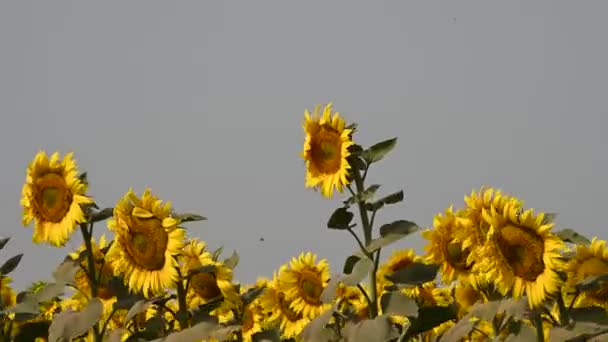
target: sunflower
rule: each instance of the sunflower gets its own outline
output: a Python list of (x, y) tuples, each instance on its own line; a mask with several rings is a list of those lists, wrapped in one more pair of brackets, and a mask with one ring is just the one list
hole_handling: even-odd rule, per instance
[(35, 222), (34, 233), (32, 237), (33, 242), (38, 243), (46, 242), (56, 246), (64, 246), (77, 225), (86, 221), (86, 216), (81, 206), (94, 204), (93, 199), (85, 195), (87, 188), (87, 183), (82, 181), (78, 176), (78, 170), (72, 153), (66, 154), (61, 162), (59, 153), (55, 152), (49, 159), (45, 151), (40, 151), (28, 166), (25, 183), (22, 190), (21, 204), (23, 208), (22, 224), (27, 227), (33, 219)]
[(324, 259), (316, 263), (316, 255), (308, 252), (302, 254), (297, 258), (292, 258), (288, 268), (283, 270), (280, 282), (281, 288), (284, 292), (287, 300), (291, 301), (291, 306), (296, 313), (301, 313), (305, 318), (312, 319), (318, 316), (330, 307), (330, 304), (326, 304), (321, 301), (321, 295), (329, 280), (330, 274), (328, 261)]
[(466, 315), (471, 307), (480, 300), (484, 300), (483, 294), (476, 288), (469, 283), (464, 282), (460, 282), (454, 287), (454, 291), (453, 295), (454, 299), (458, 305), (458, 313), (459, 319)]
[(302, 156), (305, 160), (307, 169), (306, 178), (306, 187), (320, 187), (323, 195), (328, 198), (332, 198), (334, 186), (339, 192), (343, 192), (343, 186), (349, 184), (348, 176), (350, 167), (347, 158), (350, 154), (348, 149), (353, 143), (351, 135), (352, 130), (345, 128), (345, 122), (336, 111), (332, 118), (332, 103), (328, 103), (323, 110), (323, 114), (319, 117), (320, 106), (316, 106), (312, 115), (306, 110), (303, 126), (306, 136)]
[(422, 236), (430, 242), (425, 247), (425, 251), (427, 252), (426, 261), (433, 264), (439, 265), (442, 283), (448, 284), (457, 279), (464, 281), (471, 282), (476, 280), (472, 271), (474, 262), (470, 256), (479, 247), (478, 240), (473, 243), (465, 232), (474, 234), (474, 230), (472, 221), (464, 217), (464, 211), (454, 212), (452, 207), (445, 209), (445, 215), (437, 214), (434, 218), (432, 229), (428, 229), (422, 232)]
[[(591, 244), (587, 245), (578, 245), (576, 249), (576, 253), (574, 257), (568, 261), (565, 267), (566, 272), (568, 276), (567, 284), (570, 289), (574, 288), (576, 284), (590, 277), (604, 274), (608, 274), (608, 249), (606, 245), (606, 241), (593, 238)], [(583, 292), (577, 298), (575, 305), (580, 306), (590, 306), (597, 305), (608, 309), (608, 284), (604, 283), (597, 288), (589, 291)]]
[(538, 307), (549, 297), (559, 292), (562, 281), (557, 271), (563, 267), (560, 249), (564, 246), (563, 241), (550, 232), (553, 224), (546, 221), (544, 213), (534, 214), (533, 210), (522, 210), (517, 201), (509, 201), (500, 212), (493, 208), (490, 212), (484, 211), (483, 217), (490, 227), (486, 244), (480, 250), (480, 257), (479, 270), (486, 273), (487, 279), (493, 279), (497, 289), (504, 295), (510, 292), (514, 298), (519, 298), (525, 294), (531, 307)]
[(0, 279), (0, 310), (14, 306), (16, 303), (16, 295), (10, 284), (12, 281), (11, 277), (3, 276)]
[[(231, 314), (231, 308), (239, 306), (240, 298), (232, 282), (233, 278), (233, 271), (223, 263), (218, 261), (214, 261), (212, 255), (205, 250), (206, 246), (205, 243), (196, 239), (191, 239), (182, 250), (179, 257), (181, 261), (183, 275), (189, 275), (187, 298), (190, 307), (195, 307), (223, 297), (224, 300), (221, 307), (214, 312), (222, 320), (222, 315)], [(208, 265), (210, 269), (203, 272), (194, 270), (203, 268)]]
[[(248, 342), (252, 342), (252, 336), (257, 333), (262, 331), (262, 325), (264, 318), (263, 308), (260, 303), (260, 297), (257, 297), (250, 303), (244, 306), (241, 310), (242, 313), (241, 318), (241, 332), (243, 341)], [(257, 280), (255, 285), (246, 287), (241, 287), (241, 294), (244, 294), (248, 291), (254, 288), (265, 288), (268, 284), (268, 279), (261, 278)]]
[[(341, 309), (350, 308), (352, 313), (356, 316), (361, 319), (367, 319), (369, 316), (368, 304), (367, 300), (364, 296), (359, 288), (355, 286), (351, 286), (340, 283), (336, 290), (336, 298), (344, 300)], [(363, 290), (367, 291), (366, 286), (363, 285)]]
[(304, 328), (310, 321), (307, 317), (303, 317), (302, 313), (297, 313), (292, 307), (292, 303), (286, 298), (285, 294), (281, 289), (281, 274), (287, 270), (287, 266), (282, 264), (277, 275), (276, 271), (271, 281), (270, 281), (266, 290), (259, 298), (260, 305), (264, 313), (267, 317), (265, 321), (264, 328), (269, 328), (273, 326), (279, 327), (282, 337), (287, 339), (296, 337), (302, 332)]
[(147, 297), (153, 294), (157, 294), (168, 288), (173, 287), (178, 278), (177, 263), (174, 258), (180, 251), (183, 246), (184, 230), (178, 226), (179, 221), (172, 216), (171, 206), (169, 202), (163, 203), (146, 188), (140, 200), (130, 188), (124, 197), (118, 201), (114, 210), (114, 216), (108, 222), (108, 228), (116, 234), (115, 240), (106, 255), (107, 261), (111, 263), (116, 275), (123, 275), (125, 284), (136, 292), (142, 292)]

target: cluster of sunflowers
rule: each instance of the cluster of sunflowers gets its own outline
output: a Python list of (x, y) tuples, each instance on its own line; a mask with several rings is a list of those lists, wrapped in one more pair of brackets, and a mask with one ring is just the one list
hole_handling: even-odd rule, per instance
[[(34, 221), (33, 242), (63, 247), (78, 227), (85, 243), (77, 250), (69, 253), (53, 273), (53, 282), (39, 282), (15, 295), (8, 276), (18, 265), (22, 255), (8, 259), (0, 268), (0, 341), (31, 341), (165, 341), (370, 341), (601, 340), (608, 332), (608, 250), (605, 241), (586, 238), (570, 229), (553, 231), (555, 215), (526, 209), (520, 199), (486, 186), (466, 196), (464, 206), (456, 211), (452, 206), (434, 217), (433, 225), (421, 233), (428, 242), (425, 255), (416, 255), (413, 249), (394, 249), (386, 261), (381, 260), (381, 251), (393, 243), (421, 229), (409, 220), (398, 220), (373, 228), (378, 213), (386, 206), (403, 201), (403, 190), (378, 197), (379, 184), (365, 185), (370, 167), (383, 159), (396, 146), (396, 138), (383, 141), (364, 149), (352, 140), (358, 126), (348, 125), (330, 104), (305, 112), (304, 129), (306, 135), (302, 156), (306, 164), (306, 186), (320, 191), (325, 198), (347, 191), (348, 196), (329, 218), (327, 228), (347, 231), (359, 247), (346, 258), (342, 272), (331, 273), (328, 262), (307, 251), (279, 268), (270, 279), (260, 277), (253, 285), (240, 285), (232, 276), (240, 257), (235, 253), (223, 259), (221, 247), (212, 251), (202, 240), (187, 236), (183, 224), (206, 219), (200, 215), (176, 212), (169, 202), (163, 202), (147, 188), (139, 197), (131, 188), (112, 208), (100, 209), (88, 193), (87, 173), (80, 173), (71, 153), (64, 155), (39, 152), (29, 165), (21, 199), (24, 226)], [(104, 220), (113, 239), (92, 237), (94, 225)], [(10, 240), (0, 238), (0, 250)], [(353, 222), (357, 210), (359, 222)]]

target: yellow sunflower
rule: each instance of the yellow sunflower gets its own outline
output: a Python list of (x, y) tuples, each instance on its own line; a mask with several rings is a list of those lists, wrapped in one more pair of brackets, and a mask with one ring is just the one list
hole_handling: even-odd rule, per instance
[(231, 308), (239, 306), (240, 298), (233, 283), (233, 271), (223, 263), (218, 261), (214, 261), (211, 254), (205, 250), (205, 243), (196, 239), (191, 239), (182, 250), (179, 257), (181, 261), (183, 274), (188, 275), (193, 271), (205, 266), (213, 267), (207, 272), (199, 272), (191, 275), (188, 283), (187, 300), (190, 307), (195, 307), (223, 297), (224, 301), (219, 309), (216, 310), (215, 314), (220, 316), (220, 321), (223, 314), (231, 314)]
[(280, 280), (281, 290), (285, 293), (286, 299), (291, 302), (291, 306), (296, 313), (301, 313), (305, 318), (312, 319), (318, 316), (330, 307), (330, 304), (326, 304), (321, 301), (321, 295), (330, 278), (329, 263), (324, 259), (316, 263), (316, 255), (308, 252), (302, 254), (297, 258), (294, 257), (289, 264), (289, 268), (284, 269), (280, 276)]
[[(573, 289), (576, 284), (590, 277), (604, 274), (608, 274), (608, 249), (606, 245), (606, 241), (593, 238), (590, 245), (577, 245), (575, 256), (564, 266), (568, 276), (567, 284), (569, 288)], [(597, 305), (608, 309), (608, 284), (604, 283), (599, 288), (581, 293), (578, 297), (575, 304), (577, 306), (590, 306)]]
[(466, 315), (471, 307), (477, 302), (484, 299), (483, 294), (477, 288), (473, 286), (469, 283), (463, 282), (459, 282), (454, 288), (454, 292), (453, 296), (458, 305), (458, 313), (459, 319)]
[[(110, 263), (104, 261), (105, 255), (103, 251), (109, 245), (104, 235), (102, 235), (97, 244), (94, 238), (92, 238), (91, 243), (93, 251), (93, 255), (95, 262), (95, 269), (96, 275), (100, 280), (98, 286), (98, 293), (97, 295), (103, 302), (115, 296), (110, 289), (108, 285), (109, 280), (114, 276), (114, 271)], [(74, 285), (81, 291), (74, 294), (80, 296), (86, 295), (91, 297), (91, 288), (89, 278), (84, 269), (88, 269), (88, 263), (86, 257), (81, 260), (82, 268), (76, 272)], [(84, 244), (76, 251), (68, 255), (74, 260), (78, 260), (79, 256), (87, 249)]]
[[(262, 331), (262, 326), (265, 316), (260, 301), (260, 297), (258, 297), (250, 303), (244, 306), (241, 310), (242, 314), (241, 323), (241, 330), (243, 341), (248, 342), (252, 342), (252, 336), (257, 333)], [(262, 288), (268, 286), (268, 280), (260, 277), (254, 286), (241, 287), (241, 294), (244, 294), (252, 288)]]
[(486, 244), (480, 250), (479, 270), (486, 273), (488, 279), (494, 280), (496, 288), (504, 295), (510, 292), (515, 299), (526, 294), (530, 307), (538, 307), (549, 297), (559, 292), (562, 281), (557, 271), (563, 267), (560, 249), (564, 246), (563, 241), (551, 233), (552, 223), (546, 222), (544, 213), (534, 214), (533, 210), (523, 211), (516, 200), (506, 204), (501, 212), (494, 210), (484, 212), (483, 217), (490, 227)]
[(22, 224), (27, 227), (33, 219), (35, 222), (34, 233), (32, 237), (33, 242), (38, 243), (46, 242), (56, 246), (64, 246), (77, 225), (87, 221), (82, 206), (94, 203), (92, 199), (85, 195), (87, 188), (87, 184), (78, 178), (78, 170), (72, 153), (67, 153), (61, 161), (57, 151), (49, 159), (44, 151), (40, 151), (28, 166), (25, 183), (22, 190), (21, 204), (23, 208)]
[(108, 222), (108, 228), (115, 233), (115, 239), (106, 255), (107, 261), (111, 263), (116, 275), (123, 275), (125, 284), (136, 292), (141, 292), (146, 296), (160, 293), (165, 289), (173, 287), (178, 278), (177, 265), (174, 256), (179, 254), (184, 242), (184, 230), (178, 226), (179, 221), (172, 216), (171, 204), (169, 202), (163, 203), (146, 188), (140, 200), (130, 188), (126, 195), (118, 201), (114, 210), (114, 216)]
[(282, 337), (287, 339), (296, 337), (302, 332), (304, 328), (310, 321), (307, 317), (303, 317), (302, 313), (298, 313), (293, 309), (290, 301), (286, 299), (285, 293), (281, 290), (280, 275), (287, 269), (287, 265), (282, 265), (279, 270), (278, 275), (275, 271), (272, 282), (270, 281), (266, 290), (259, 298), (260, 305), (267, 318), (264, 322), (264, 328), (269, 328), (275, 326), (279, 327)]
[[(350, 286), (340, 283), (336, 290), (336, 299), (342, 299), (343, 303), (340, 309), (342, 310), (348, 308), (350, 308), (357, 317), (361, 319), (367, 319), (369, 316), (369, 311), (367, 299), (364, 296), (359, 288), (355, 286)], [(364, 290), (366, 290), (366, 286), (363, 286)]]
[(0, 279), (0, 310), (14, 306), (16, 303), (16, 295), (10, 284), (12, 281), (11, 277), (3, 276)]
[(349, 184), (348, 175), (350, 167), (346, 158), (350, 155), (348, 148), (353, 144), (351, 134), (353, 130), (345, 128), (345, 122), (336, 111), (332, 118), (332, 103), (328, 103), (323, 110), (322, 116), (318, 117), (320, 106), (316, 106), (312, 115), (306, 110), (303, 126), (306, 136), (302, 156), (305, 160), (307, 169), (306, 180), (306, 187), (320, 187), (323, 195), (328, 198), (332, 198), (334, 186), (339, 192), (343, 192), (343, 186)]
[(449, 284), (453, 281), (458, 279), (470, 282), (476, 280), (472, 271), (474, 262), (470, 256), (479, 246), (479, 241), (472, 242), (465, 232), (475, 234), (472, 221), (464, 217), (464, 211), (459, 211), (454, 214), (453, 208), (450, 207), (445, 210), (445, 215), (437, 214), (434, 218), (432, 229), (428, 229), (422, 232), (422, 236), (430, 242), (424, 247), (427, 254), (426, 261), (439, 266), (440, 270), (441, 279), (445, 284)]

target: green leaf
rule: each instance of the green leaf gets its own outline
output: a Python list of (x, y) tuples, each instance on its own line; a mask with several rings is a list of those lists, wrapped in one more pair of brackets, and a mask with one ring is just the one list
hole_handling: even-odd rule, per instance
[(404, 316), (409, 317), (416, 316), (418, 311), (418, 307), (417, 303), (413, 300), (409, 298), (402, 293), (398, 291), (388, 291), (390, 292), (385, 292), (380, 301), (381, 303), (382, 311), (384, 314)]
[(86, 172), (82, 172), (79, 176), (78, 174), (78, 179), (83, 183), (87, 185), (89, 184), (88, 179), (88, 173)]
[(216, 271), (216, 267), (213, 265), (206, 265), (201, 267), (190, 270), (188, 274), (188, 277), (191, 277), (197, 274), (202, 273), (213, 273)]
[(389, 280), (396, 284), (419, 285), (435, 280), (439, 267), (438, 265), (420, 263), (415, 262), (391, 274), (384, 276)]
[(360, 154), (351, 154), (347, 159), (348, 164), (354, 169), (363, 170), (364, 170), (368, 167), (367, 166), (365, 162), (359, 155)]
[(207, 220), (207, 218), (197, 214), (189, 213), (182, 213), (180, 214), (176, 214), (175, 213), (174, 218), (179, 219), (180, 223)]
[(569, 228), (567, 228), (555, 232), (556, 235), (564, 241), (569, 243), (585, 245), (590, 243), (591, 242), (588, 238)]
[[(381, 238), (374, 239), (367, 245), (365, 249), (366, 249), (367, 253), (371, 254), (379, 249), (389, 245), (407, 236), (410, 232), (406, 233), (397, 229), (392, 228), (386, 231), (389, 228), (385, 228), (385, 234), (386, 235), (379, 237)], [(352, 255), (360, 257), (360, 258), (367, 257), (363, 251), (358, 251)], [(394, 230), (395, 231), (389, 231)]]
[(197, 324), (190, 328), (168, 335), (163, 341), (170, 342), (196, 342), (209, 339), (212, 334), (219, 325), (215, 322), (211, 321), (204, 321)]
[(19, 264), (23, 256), (23, 254), (19, 254), (15, 256), (6, 261), (0, 268), (0, 274), (2, 275), (6, 275), (14, 271)]
[(478, 323), (478, 321), (473, 321), (466, 319), (460, 319), (455, 325), (450, 328), (442, 335), (441, 339), (444, 341), (462, 341), (464, 337), (468, 335)]
[(233, 270), (235, 269), (239, 262), (239, 256), (235, 249), (233, 252), (231, 256), (223, 261), (226, 266), (227, 267)]
[(73, 311), (69, 310), (63, 311), (55, 315), (53, 320), (49, 328), (49, 341), (68, 341), (87, 332), (100, 318), (103, 312), (103, 303), (97, 298), (92, 298), (88, 303), (88, 305), (80, 311)]
[(594, 323), (590, 322), (577, 322), (571, 327), (554, 327), (549, 330), (549, 341), (575, 341), (579, 342), (586, 341), (590, 338), (593, 337), (608, 333), (608, 327)]
[(343, 272), (345, 274), (350, 274), (352, 271), (354, 266), (361, 258), (357, 256), (353, 255), (350, 255), (346, 260), (344, 265)]
[(338, 307), (337, 303), (307, 324), (302, 331), (301, 336), (303, 342), (330, 342), (336, 340), (336, 336), (335, 331), (327, 328), (326, 327)]
[(254, 287), (245, 293), (241, 295), (241, 299), (243, 303), (243, 305), (248, 305), (265, 292), (266, 288), (264, 287)]
[(605, 274), (589, 277), (582, 281), (576, 284), (575, 287), (577, 291), (586, 292), (586, 291), (595, 290), (599, 289), (604, 283), (608, 282), (608, 273), (605, 273)]
[(53, 277), (57, 283), (65, 285), (66, 284), (74, 284), (75, 277), (78, 271), (81, 269), (79, 264), (77, 262), (68, 259), (61, 263), (53, 272)]
[(408, 235), (418, 231), (419, 227), (413, 222), (405, 220), (398, 220), (388, 224), (384, 224), (384, 225), (380, 227), (380, 234), (383, 238), (391, 234)]
[(113, 216), (113, 208), (104, 208), (103, 210), (95, 212), (91, 215), (91, 222), (96, 222), (103, 221)]
[(7, 238), (1, 238), (0, 241), (0, 250), (3, 249), (10, 239), (10, 237), (5, 237)]
[(380, 161), (382, 159), (395, 147), (398, 138), (391, 138), (393, 139), (386, 140), (373, 145), (363, 152), (362, 155), (365, 161), (369, 164)]
[(223, 250), (223, 246), (219, 246), (212, 254), (212, 259), (215, 261), (217, 261), (219, 258)]
[(537, 335), (536, 329), (526, 324), (521, 321), (510, 321), (509, 327), (511, 334), (505, 338), (505, 342), (521, 342), (534, 341), (536, 338), (536, 333)]
[(412, 322), (406, 332), (406, 336), (410, 337), (434, 328), (447, 321), (457, 319), (457, 310), (454, 305), (449, 306), (430, 306), (420, 307), (418, 311), (418, 315)]
[(353, 218), (354, 214), (344, 207), (340, 207), (334, 211), (329, 220), (327, 224), (329, 229), (337, 229), (341, 230), (348, 229), (349, 225)]
[(368, 203), (366, 206), (368, 211), (376, 211), (383, 207), (385, 205), (393, 204), (401, 202), (404, 198), (404, 194), (402, 190), (399, 191), (391, 194), (376, 201), (372, 203)]
[(574, 321), (579, 322), (590, 322), (608, 326), (608, 316), (607, 312), (603, 309), (599, 307), (586, 307), (582, 308), (575, 308), (569, 311), (570, 316)]
[(347, 342), (357, 342), (380, 341), (388, 341), (399, 337), (388, 318), (388, 315), (382, 315), (372, 319), (366, 319), (355, 323), (348, 321), (344, 329), (344, 334)]
[(252, 342), (281, 342), (280, 335), (280, 333), (278, 329), (268, 329), (261, 332), (257, 333), (252, 336)]
[(358, 260), (354, 265), (350, 274), (338, 274), (332, 277), (329, 282), (326, 286), (321, 295), (321, 300), (325, 303), (329, 303), (335, 298), (338, 285), (341, 283), (352, 286), (356, 285), (362, 281), (369, 273), (373, 267), (373, 262), (369, 258), (365, 257)]
[(542, 222), (544, 224), (554, 223), (556, 218), (557, 218), (558, 214), (556, 213), (544, 213), (544, 218)]
[(364, 203), (368, 201), (373, 198), (376, 192), (380, 187), (380, 185), (378, 184), (374, 184), (370, 186), (365, 190), (360, 193), (350, 197), (347, 201), (346, 203), (347, 205), (351, 205), (355, 203), (362, 202)]

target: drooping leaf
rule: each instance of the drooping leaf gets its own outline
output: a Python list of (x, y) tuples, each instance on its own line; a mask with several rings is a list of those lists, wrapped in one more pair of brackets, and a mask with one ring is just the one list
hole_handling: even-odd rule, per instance
[(437, 273), (439, 269), (438, 265), (415, 262), (406, 266), (393, 273), (385, 276), (386, 278), (396, 284), (419, 285), (432, 281), (436, 278)]
[(336, 335), (334, 330), (326, 328), (327, 325), (332, 317), (338, 306), (336, 303), (331, 308), (327, 310), (307, 324), (301, 333), (301, 337), (303, 342), (330, 342), (336, 340)]
[(418, 231), (419, 227), (413, 222), (405, 220), (398, 220), (391, 223), (385, 224), (380, 227), (380, 236), (385, 237), (391, 234), (408, 235)]
[(23, 254), (19, 254), (7, 260), (0, 268), (0, 274), (5, 275), (6, 275), (14, 271), (19, 264), (23, 256)]
[(368, 164), (380, 161), (382, 159), (395, 147), (398, 138), (393, 138), (378, 143), (373, 145), (361, 153), (364, 159)]
[(337, 289), (340, 283), (352, 286), (356, 285), (362, 281), (369, 273), (373, 266), (373, 262), (369, 258), (365, 257), (366, 258), (362, 258), (355, 263), (352, 270), (350, 274), (337, 274), (332, 277), (329, 282), (324, 289), (320, 297), (323, 303), (327, 303), (331, 302), (335, 298)]
[(243, 305), (247, 305), (252, 302), (262, 294), (266, 291), (266, 287), (255, 287), (242, 294), (241, 297), (242, 302), (243, 300)]
[(104, 208), (103, 210), (95, 212), (91, 215), (91, 220), (92, 222), (96, 222), (103, 221), (113, 216), (113, 208)]
[(509, 327), (511, 334), (505, 338), (505, 342), (522, 342), (533, 341), (536, 339), (537, 335), (536, 329), (526, 324), (521, 321), (510, 321)]
[(146, 300), (140, 300), (135, 303), (129, 310), (126, 314), (124, 323), (125, 325), (138, 314), (139, 314), (145, 311), (150, 305), (155, 303), (163, 299), (165, 297), (161, 296), (159, 296)]
[(77, 272), (81, 269), (79, 263), (69, 259), (67, 259), (60, 264), (53, 272), (53, 277), (57, 283), (66, 284), (74, 284), (74, 280)]
[(88, 305), (80, 311), (75, 311), (67, 310), (56, 314), (49, 328), (49, 341), (68, 341), (87, 332), (100, 318), (103, 312), (103, 305), (98, 298), (92, 298), (88, 303)]
[(350, 205), (355, 203), (362, 202), (364, 203), (368, 201), (373, 198), (376, 192), (380, 187), (380, 185), (378, 184), (373, 184), (363, 191), (362, 192), (351, 197), (347, 200), (346, 204)]
[(434, 328), (447, 321), (457, 319), (457, 308), (453, 305), (448, 306), (430, 306), (420, 307), (418, 311), (418, 316), (414, 318), (405, 335), (410, 337)]
[(223, 246), (219, 246), (212, 254), (212, 259), (215, 261), (217, 261), (219, 258), (223, 250)]
[(203, 216), (197, 214), (189, 213), (183, 213), (179, 214), (175, 214), (174, 217), (183, 223), (186, 222), (191, 222), (198, 221), (207, 220), (207, 218)]
[(339, 207), (341, 208), (336, 209), (328, 221), (327, 225), (329, 229), (337, 229), (341, 230), (350, 228), (348, 227), (353, 218), (354, 214), (344, 207)]
[(464, 337), (466, 337), (473, 329), (479, 321), (473, 321), (466, 319), (460, 319), (456, 324), (448, 329), (442, 336), (442, 341), (451, 342), (462, 341)]
[(3, 238), (0, 238), (0, 250), (4, 248), (7, 243), (9, 242), (10, 238), (11, 237), (7, 237)]
[(586, 237), (577, 232), (572, 229), (568, 228), (566, 228), (555, 232), (555, 233), (558, 237), (564, 241), (569, 243), (585, 245), (590, 243), (591, 241)]
[[(366, 247), (366, 251), (370, 254), (401, 239), (405, 237), (410, 234), (404, 234), (397, 232), (392, 232), (380, 237), (381, 238), (373, 239)], [(357, 256), (361, 258), (367, 257), (366, 254), (359, 250), (352, 255)]]
[(366, 319), (355, 323), (348, 321), (344, 329), (344, 337), (347, 342), (362, 342), (375, 341), (382, 342), (391, 340), (399, 336), (389, 320), (387, 315), (381, 315), (373, 319)]
[(352, 271), (354, 266), (361, 258), (357, 256), (353, 255), (350, 255), (346, 260), (344, 265), (343, 272), (345, 274), (350, 274)]
[(371, 203), (368, 203), (366, 206), (368, 211), (374, 211), (378, 210), (384, 206), (385, 205), (393, 204), (401, 202), (404, 198), (404, 194), (402, 190), (399, 191), (391, 194)]
[(232, 254), (232, 255), (224, 260), (224, 264), (229, 268), (233, 270), (235, 269), (239, 262), (239, 256), (235, 249)]
[(281, 342), (280, 333), (278, 329), (268, 329), (261, 332), (257, 333), (252, 336), (252, 342)]
[(589, 277), (580, 282), (575, 285), (576, 290), (583, 292), (592, 290), (596, 290), (600, 288), (601, 286), (607, 282), (608, 282), (608, 273), (605, 273), (605, 274), (594, 276)]
[(577, 322), (590, 322), (608, 326), (608, 313), (603, 309), (599, 307), (584, 307), (582, 308), (574, 308), (569, 311), (569, 314), (572, 319)]
[(382, 311), (384, 314), (404, 316), (409, 317), (417, 315), (418, 311), (418, 306), (416, 302), (406, 296), (402, 292), (396, 291), (385, 292), (381, 299), (380, 304), (381, 302)]
[(351, 154), (347, 159), (349, 165), (355, 169), (362, 170), (366, 170), (367, 166), (365, 162), (359, 155), (360, 154)]

